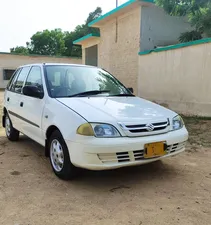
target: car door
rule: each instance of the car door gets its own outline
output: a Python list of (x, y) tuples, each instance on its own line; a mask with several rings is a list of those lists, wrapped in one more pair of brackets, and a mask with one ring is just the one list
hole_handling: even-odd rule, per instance
[(8, 90), (5, 96), (6, 108), (8, 112), (13, 125), (16, 129), (22, 132), (21, 122), (22, 122), (21, 118), (20, 117), (20, 103), (22, 95), (22, 89), (26, 78), (30, 69), (30, 67), (28, 66), (26, 67), (20, 68), (15, 75), (16, 76), (12, 79), (11, 84), (9, 83), (7, 88)]
[(19, 73), (20, 73), (21, 69), (22, 68), (18, 68), (14, 73), (8, 83), (4, 94), (4, 105), (6, 108), (8, 110), (10, 106), (11, 100), (10, 101), (11, 97), (11, 86), (13, 85), (17, 78)]
[[(42, 126), (41, 121), (42, 123), (42, 116), (45, 104), (45, 96), (41, 99), (39, 98), (22, 95), (20, 105), (21, 103), (20, 115), (22, 118), (22, 127), (23, 133), (34, 140), (42, 145), (46, 144), (45, 143), (45, 138), (43, 137), (41, 128)], [(34, 86), (39, 87), (40, 91), (44, 93), (43, 86), (43, 81), (42, 70), (40, 66), (32, 66), (25, 83), (26, 86)]]

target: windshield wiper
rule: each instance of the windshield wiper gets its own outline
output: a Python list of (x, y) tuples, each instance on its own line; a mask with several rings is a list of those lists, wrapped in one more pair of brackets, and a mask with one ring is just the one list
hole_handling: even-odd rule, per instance
[(83, 92), (76, 94), (68, 96), (69, 97), (81, 97), (95, 95), (104, 93), (108, 93), (111, 91), (109, 90), (101, 90), (103, 91), (97, 90), (92, 90), (94, 91), (89, 91)]
[(129, 97), (134, 97), (134, 95), (132, 94), (117, 94), (115, 95), (109, 95), (109, 97), (117, 97), (119, 96), (122, 97), (120, 96), (124, 97), (131, 96)]

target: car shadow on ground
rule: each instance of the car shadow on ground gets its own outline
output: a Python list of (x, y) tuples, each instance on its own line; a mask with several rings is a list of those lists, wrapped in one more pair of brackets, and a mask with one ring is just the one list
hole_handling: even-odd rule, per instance
[(90, 185), (91, 183), (91, 186), (97, 182), (98, 187), (105, 187), (105, 185), (111, 186), (112, 184), (117, 186), (109, 190), (113, 192), (117, 189), (129, 189), (131, 185), (138, 184), (150, 185), (150, 186), (157, 182), (163, 180), (165, 183), (165, 180), (172, 180), (173, 177), (176, 177), (177, 172), (175, 168), (168, 164), (162, 161), (157, 161), (152, 163), (138, 166), (130, 167), (126, 167), (113, 170), (100, 171), (96, 171), (82, 170), (81, 173), (82, 176), (75, 180), (75, 183)]
[[(137, 185), (141, 186), (144, 185), (144, 187), (148, 186), (150, 187), (159, 182), (163, 179), (163, 183), (168, 182), (173, 179), (176, 179), (176, 175), (178, 174), (177, 168), (168, 163), (165, 163), (165, 161), (157, 161), (153, 163), (132, 167), (127, 167), (113, 170), (99, 171), (92, 171), (81, 169), (80, 168), (78, 176), (74, 180), (68, 181), (63, 181), (56, 177), (51, 169), (49, 159), (45, 157), (44, 152), (44, 148), (38, 144), (27, 137), (21, 135), (20, 139), (18, 143), (10, 142), (4, 137), (0, 136), (0, 143), (11, 149), (17, 148), (17, 144), (21, 150), (19, 153), (19, 156), (26, 157), (30, 156), (32, 160), (31, 168), (35, 174), (36, 177), (36, 169), (38, 170), (37, 173), (41, 173), (39, 168), (42, 163), (42, 170), (45, 170), (43, 176), (47, 176), (48, 181), (50, 179), (56, 186), (60, 185), (67, 189), (72, 187), (77, 188), (88, 189), (92, 189), (100, 191), (106, 190), (110, 192), (115, 192), (121, 189), (127, 190)], [(35, 165), (33, 170), (33, 164)]]

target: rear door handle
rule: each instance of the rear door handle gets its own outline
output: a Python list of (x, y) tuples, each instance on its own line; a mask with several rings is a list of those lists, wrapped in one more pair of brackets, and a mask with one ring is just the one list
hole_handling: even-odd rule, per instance
[(23, 107), (23, 102), (21, 102), (20, 105), (20, 107)]
[(8, 96), (7, 101), (8, 103), (10, 99), (10, 98)]

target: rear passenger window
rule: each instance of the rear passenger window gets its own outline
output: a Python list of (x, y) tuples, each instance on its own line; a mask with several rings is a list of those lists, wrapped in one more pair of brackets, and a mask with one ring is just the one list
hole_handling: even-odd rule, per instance
[(29, 72), (30, 68), (31, 67), (23, 67), (20, 73), (19, 74), (18, 78), (16, 80), (12, 85), (11, 90), (12, 91), (19, 93), (23, 92), (22, 91), (22, 87), (23, 89), (24, 82)]

